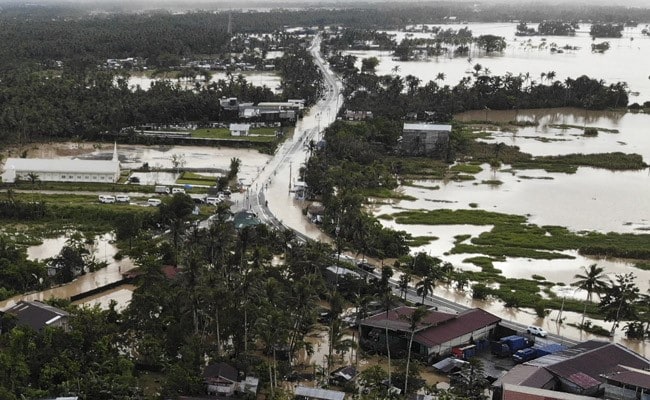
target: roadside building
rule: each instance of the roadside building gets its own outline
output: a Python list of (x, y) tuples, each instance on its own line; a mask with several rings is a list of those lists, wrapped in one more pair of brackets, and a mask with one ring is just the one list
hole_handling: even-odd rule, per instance
[[(15, 305), (2, 312), (2, 322), (0, 329), (3, 332), (10, 329), (13, 325), (24, 326), (29, 326), (37, 332), (47, 327), (57, 327), (66, 328), (69, 320), (69, 313), (61, 309), (36, 301), (27, 301), (21, 300)], [(14, 320), (10, 321), (6, 316), (11, 316)]]
[(430, 124), (420, 123), (405, 123), (403, 127), (403, 131), (400, 143), (400, 149), (401, 153), (411, 156), (422, 156), (442, 158), (446, 155), (449, 144), (449, 139), (451, 132), (451, 125)]
[(326, 268), (324, 273), (326, 279), (328, 283), (333, 284), (337, 284), (339, 280), (345, 277), (350, 278), (361, 278), (360, 274), (356, 272), (346, 268), (335, 265), (333, 265)]
[(647, 393), (647, 386), (650, 386), (650, 373), (643, 371), (650, 368), (650, 361), (620, 344), (591, 340), (576, 345), (566, 350), (536, 359), (517, 366), (497, 380), (494, 384), (494, 399), (506, 399), (505, 392), (506, 385), (510, 385), (555, 391), (564, 394), (601, 397), (605, 393), (609, 392), (606, 398), (628, 399), (632, 400), (640, 398), (636, 393)]
[(314, 388), (302, 386), (297, 386), (295, 390), (295, 395), (296, 399), (301, 400), (344, 400), (345, 396), (344, 392), (318, 388)]
[(242, 211), (235, 213), (233, 219), (233, 223), (236, 229), (242, 229), (246, 227), (249, 227), (261, 224), (261, 222), (254, 213), (247, 211)]
[(28, 180), (33, 177), (40, 181), (71, 182), (89, 182), (114, 183), (118, 181), (120, 177), (120, 166), (117, 151), (117, 145), (115, 145), (112, 158), (111, 160), (56, 159), (43, 159), (35, 158), (31, 159), (23, 158), (8, 158), (5, 163), (2, 177), (2, 181), (8, 183), (13, 183), (18, 180)]
[[(479, 308), (468, 310), (458, 314), (454, 314), (433, 310), (429, 310), (416, 329), (411, 350), (412, 356), (429, 361), (440, 358), (451, 353), (453, 347), (491, 338), (501, 319)], [(382, 312), (361, 321), (361, 346), (379, 351), (385, 351), (385, 331), (388, 326), (389, 343), (391, 353), (399, 357), (407, 355), (408, 339), (410, 335), (410, 325), (408, 318), (416, 308), (403, 306), (394, 309), (388, 312)]]

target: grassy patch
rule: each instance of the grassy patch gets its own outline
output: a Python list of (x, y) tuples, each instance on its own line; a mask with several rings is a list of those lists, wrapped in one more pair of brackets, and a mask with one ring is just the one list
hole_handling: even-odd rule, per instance
[(366, 197), (370, 197), (386, 199), (392, 199), (414, 201), (418, 199), (414, 197), (386, 188), (379, 188), (367, 188), (359, 190), (360, 194)]
[(450, 167), (450, 171), (469, 174), (475, 174), (479, 173), (483, 170), (480, 165), (472, 164), (457, 164)]
[(551, 128), (567, 130), (565, 129), (577, 129), (587, 131), (587, 130), (592, 131), (600, 132), (613, 133), (619, 133), (619, 130), (615, 129), (604, 128), (598, 127), (589, 126), (585, 126), (566, 124), (548, 124), (547, 126)]
[(610, 331), (598, 325), (593, 325), (591, 321), (587, 321), (582, 325), (574, 323), (568, 323), (567, 325), (577, 328), (584, 331), (598, 336), (609, 337), (610, 335)]
[(405, 211), (397, 213), (393, 215), (397, 223), (402, 224), (444, 225), (455, 225), (462, 224), (477, 225), (514, 224), (525, 223), (526, 217), (522, 216), (505, 214), (481, 210), (460, 210), (440, 209), (438, 210), (423, 210)]
[(183, 172), (180, 177), (176, 181), (176, 183), (181, 184), (198, 185), (207, 186), (211, 186), (215, 185), (217, 178), (212, 176), (207, 176), (191, 172)]
[(516, 169), (543, 169), (549, 172), (555, 172), (574, 173), (580, 165), (581, 166), (606, 169), (615, 171), (626, 170), (637, 170), (646, 168), (647, 164), (643, 160), (642, 156), (638, 154), (627, 154), (620, 152), (614, 152), (610, 153), (590, 154), (573, 154), (554, 156), (544, 156), (525, 161), (513, 162), (512, 167)]
[(530, 277), (534, 280), (539, 281), (545, 281), (546, 279), (545, 277), (540, 275), (534, 274)]
[(43, 190), (50, 190), (71, 192), (86, 191), (97, 192), (120, 193), (138, 192), (147, 193), (153, 193), (155, 186), (151, 185), (137, 185), (113, 183), (95, 183), (73, 182), (38, 182), (34, 184), (27, 182), (17, 182), (13, 184), (4, 183), (0, 184), (0, 188), (5, 189), (30, 190), (38, 191)]
[(503, 184), (503, 182), (499, 180), (484, 180), (480, 182), (482, 183), (480, 184), (486, 184), (492, 186), (499, 186)]
[(650, 263), (646, 262), (644, 263), (637, 263), (633, 265), (636, 268), (643, 270), (650, 270)]
[(415, 236), (417, 237), (413, 237), (409, 240), (408, 241), (408, 245), (411, 247), (417, 247), (421, 246), (426, 245), (436, 240), (438, 240), (438, 237), (434, 236)]

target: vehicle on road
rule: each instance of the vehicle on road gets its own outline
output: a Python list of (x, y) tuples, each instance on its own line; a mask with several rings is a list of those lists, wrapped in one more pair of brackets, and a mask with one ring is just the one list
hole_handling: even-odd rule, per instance
[(176, 194), (179, 193), (185, 194), (186, 193), (184, 188), (172, 188), (171, 191), (172, 194)]
[(149, 206), (160, 206), (161, 202), (162, 203), (160, 199), (152, 198), (151, 198), (147, 200), (148, 207)]
[(205, 198), (205, 202), (206, 204), (215, 205), (215, 206), (221, 203), (222, 199), (219, 197), (214, 197), (210, 196), (212, 197), (207, 197)]
[(533, 336), (545, 337), (547, 336), (547, 332), (543, 329), (541, 327), (535, 326), (528, 326), (526, 330), (527, 333), (530, 334), (535, 335)]
[(131, 196), (122, 194), (123, 195), (116, 195), (115, 198), (117, 202), (122, 203), (129, 203), (130, 201), (130, 197)]
[(169, 194), (170, 192), (170, 188), (166, 186), (155, 186), (155, 188), (154, 192), (160, 194)]
[(114, 203), (116, 202), (116, 198), (114, 196), (108, 195), (99, 195), (99, 201), (102, 203), (107, 204)]

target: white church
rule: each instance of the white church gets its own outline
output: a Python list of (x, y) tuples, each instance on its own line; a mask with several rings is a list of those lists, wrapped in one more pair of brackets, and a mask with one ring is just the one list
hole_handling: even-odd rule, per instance
[(28, 176), (31, 172), (36, 175), (40, 181), (77, 182), (95, 182), (114, 183), (118, 181), (120, 177), (120, 166), (117, 151), (117, 145), (115, 144), (113, 155), (111, 160), (56, 159), (44, 159), (10, 158), (6, 159), (2, 176), (2, 182), (9, 183), (13, 183), (17, 180), (29, 180)]

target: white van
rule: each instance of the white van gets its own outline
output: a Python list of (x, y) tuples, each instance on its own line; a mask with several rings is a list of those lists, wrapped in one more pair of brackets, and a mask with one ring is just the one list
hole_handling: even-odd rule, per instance
[(108, 204), (109, 203), (114, 203), (116, 202), (116, 198), (114, 196), (106, 195), (99, 195), (99, 201), (102, 203)]
[(174, 194), (181, 193), (185, 194), (186, 193), (184, 188), (172, 188), (171, 193)]
[(120, 195), (116, 195), (115, 198), (117, 202), (124, 203), (129, 203), (130, 201), (130, 196), (128, 195), (122, 194)]
[(162, 200), (154, 198), (149, 198), (147, 202), (148, 206), (160, 206)]
[(218, 197), (206, 197), (205, 202), (206, 204), (217, 205), (222, 201), (222, 199)]

